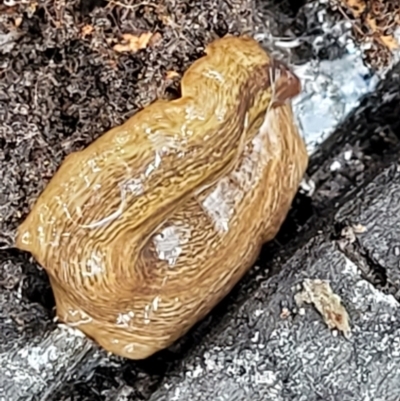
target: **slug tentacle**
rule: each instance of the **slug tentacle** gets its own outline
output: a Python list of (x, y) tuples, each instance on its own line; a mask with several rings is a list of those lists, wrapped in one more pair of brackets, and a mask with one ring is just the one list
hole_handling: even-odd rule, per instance
[(295, 126), (289, 101), (301, 90), (299, 81), (284, 64), (274, 60), (252, 38), (227, 36), (212, 43), (206, 48), (206, 56), (195, 62), (186, 72), (182, 80), (182, 97), (172, 101), (157, 101), (137, 113), (122, 125), (110, 130), (85, 149), (66, 158), (19, 229), (16, 244), (20, 248), (31, 252), (48, 273), (55, 296), (59, 318), (69, 324), (75, 325), (109, 351), (133, 359), (143, 358), (171, 344), (211, 310), (216, 303), (227, 294), (254, 262), (263, 243), (275, 235), (286, 215), (306, 167), (308, 159), (304, 144)]

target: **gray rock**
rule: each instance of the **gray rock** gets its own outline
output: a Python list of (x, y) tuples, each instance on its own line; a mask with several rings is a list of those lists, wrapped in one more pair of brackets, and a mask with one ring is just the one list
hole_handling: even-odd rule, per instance
[(400, 226), (399, 222), (400, 210), (400, 165), (396, 164), (391, 168), (386, 170), (367, 186), (363, 190), (360, 194), (337, 213), (336, 219), (340, 221), (346, 220), (348, 225), (359, 225), (362, 232), (358, 233), (354, 239), (356, 249), (349, 249), (350, 243), (347, 247), (347, 252), (356, 251), (360, 254), (368, 267), (377, 273), (381, 272), (380, 284), (387, 289), (394, 291), (397, 299), (399, 299), (400, 293)]
[(77, 374), (83, 365), (86, 369), (91, 364), (93, 369), (99, 361), (95, 354), (95, 348), (82, 334), (70, 328), (63, 326), (58, 326), (54, 331), (45, 332), (42, 338), (37, 337), (32, 341), (26, 341), (23, 345), (15, 343), (13, 349), (5, 353), (0, 354), (0, 401), (16, 401), (47, 400), (60, 385), (66, 380)]
[[(13, 258), (10, 252), (7, 257), (3, 253), (0, 259), (0, 401), (17, 401), (46, 400), (63, 382), (83, 369), (92, 369), (98, 364), (100, 355), (92, 342), (73, 329), (60, 325), (56, 327), (50, 318), (49, 311), (38, 302), (40, 295), (45, 297), (45, 282), (40, 283), (40, 272), (36, 270), (33, 278), (29, 269), (30, 263), (24, 258)], [(42, 288), (42, 294), (36, 294), (29, 292), (33, 287)], [(36, 302), (31, 301), (36, 298)]]
[[(400, 313), (399, 304), (394, 297), (381, 291), (363, 277), (362, 271), (340, 249), (335, 242), (321, 236), (312, 240), (295, 254), (283, 267), (281, 273), (268, 280), (235, 312), (226, 317), (218, 333), (212, 334), (180, 364), (169, 373), (160, 388), (150, 397), (151, 401), (207, 400), (341, 400), (345, 401), (365, 399), (398, 401), (400, 394)], [(400, 236), (390, 229), (379, 229), (379, 227), (399, 227), (400, 221), (398, 194), (398, 166), (393, 166), (377, 177), (357, 199), (344, 206), (337, 216), (343, 218), (351, 216), (367, 226), (368, 230), (363, 235), (365, 244), (378, 253), (395, 248)], [(320, 314), (311, 306), (298, 309), (293, 299), (305, 279), (328, 279), (334, 292), (340, 296), (350, 318), (351, 336), (347, 339), (339, 332), (329, 329)], [(282, 316), (284, 308), (291, 312), (288, 317)], [(388, 267), (391, 259), (386, 258)]]

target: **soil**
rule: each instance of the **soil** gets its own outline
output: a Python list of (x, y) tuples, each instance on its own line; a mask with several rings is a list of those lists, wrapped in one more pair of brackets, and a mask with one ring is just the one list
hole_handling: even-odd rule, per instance
[[(141, 108), (158, 98), (166, 98), (179, 95), (179, 75), (196, 59), (203, 54), (204, 46), (215, 38), (229, 33), (234, 34), (250, 32), (255, 29), (251, 1), (231, 1), (205, 0), (192, 7), (191, 2), (175, 0), (152, 2), (124, 2), (92, 0), (50, 1), (39, 2), (9, 2), (15, 6), (1, 5), (0, 40), (4, 45), (0, 48), (0, 109), (2, 123), (0, 136), (0, 248), (10, 247), (16, 228), (66, 155), (84, 147), (111, 127), (120, 124)], [(137, 52), (116, 52), (114, 45), (121, 43), (123, 33), (138, 36), (149, 32), (154, 34), (147, 47)]]

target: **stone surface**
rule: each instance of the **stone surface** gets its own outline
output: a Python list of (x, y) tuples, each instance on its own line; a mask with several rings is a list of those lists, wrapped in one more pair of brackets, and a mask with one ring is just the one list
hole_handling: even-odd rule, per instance
[[(399, 165), (395, 163), (379, 174), (362, 190), (343, 205), (332, 217), (331, 223), (299, 250), (282, 266), (279, 253), (265, 263), (274, 271), (277, 264), (281, 272), (271, 277), (264, 271), (256, 268), (239, 287), (241, 295), (230, 296), (230, 306), (213, 312), (208, 329), (196, 328), (191, 335), (193, 340), (191, 345), (175, 359), (166, 352), (148, 361), (149, 365), (159, 364), (163, 372), (155, 382), (156, 391), (151, 395), (147, 373), (138, 374), (138, 363), (120, 361), (113, 370), (107, 370), (107, 375), (119, 379), (102, 387), (98, 384), (99, 375), (105, 372), (98, 370), (88, 383), (73, 386), (74, 398), (61, 398), (65, 400), (97, 400), (95, 395), (78, 395), (91, 388), (103, 388), (102, 399), (109, 401), (144, 399), (153, 401), (206, 400), (317, 400), (326, 399), (352, 401), (365, 399), (398, 401), (400, 394), (399, 378), (400, 356), (400, 310), (394, 291), (387, 291), (383, 281), (374, 281), (376, 266), (366, 258), (362, 248), (353, 244), (371, 242), (374, 249), (378, 251), (382, 243), (389, 249), (395, 249), (400, 237), (388, 230), (380, 229), (378, 242), (373, 229), (386, 226), (397, 228), (400, 223), (398, 195)], [(305, 279), (327, 279), (336, 294), (340, 296), (349, 316), (351, 333), (348, 339), (336, 330), (330, 330), (321, 316), (312, 305), (298, 306), (294, 298), (302, 288)], [(350, 225), (365, 225), (366, 231), (343, 237), (339, 232)], [(388, 252), (383, 260), (392, 260)], [(129, 377), (125, 372), (137, 372)], [(394, 282), (390, 289), (398, 288)], [(163, 376), (162, 384), (156, 385)]]
[(44, 400), (58, 388), (63, 381), (78, 373), (82, 367), (85, 371), (98, 364), (101, 355), (89, 340), (70, 328), (55, 325), (51, 318), (51, 314), (45, 306), (51, 301), (51, 295), (45, 279), (39, 270), (24, 257), (18, 256), (11, 257), (12, 252), (2, 252), (0, 258), (0, 401)]
[[(400, 306), (394, 296), (383, 292), (363, 278), (362, 271), (341, 251), (336, 242), (323, 235), (313, 239), (284, 265), (280, 274), (262, 283), (261, 288), (254, 294), (235, 312), (225, 317), (218, 333), (206, 338), (188, 357), (169, 372), (160, 388), (151, 396), (150, 401), (205, 400), (309, 400), (334, 399), (347, 401), (364, 399), (383, 400), (398, 400), (400, 396)], [(360, 242), (379, 254), (388, 250), (394, 250), (398, 244), (400, 236), (389, 228), (400, 226), (398, 191), (399, 166), (395, 165), (379, 175), (355, 200), (345, 205), (337, 215), (338, 219), (351, 218), (367, 226), (367, 231), (360, 235)], [(339, 333), (328, 328), (319, 314), (311, 307), (298, 308), (294, 300), (295, 293), (301, 289), (301, 284), (305, 278), (329, 280), (334, 292), (340, 296), (350, 317), (351, 336), (348, 340)], [(393, 262), (391, 269), (393, 276), (398, 268), (399, 257), (393, 259), (388, 251), (380, 260), (388, 266)]]
[(340, 221), (346, 221), (347, 225), (355, 226), (362, 225), (361, 233), (356, 233), (355, 240), (352, 251), (360, 254), (370, 268), (381, 274), (380, 283), (381, 287), (394, 293), (397, 299), (400, 299), (400, 226), (399, 222), (400, 210), (400, 165), (396, 164), (391, 168), (386, 170), (362, 190), (358, 197), (351, 201), (337, 214), (336, 219)]
[(77, 375), (83, 366), (86, 370), (90, 366), (94, 367), (99, 364), (99, 355), (96, 355), (96, 349), (81, 333), (60, 325), (53, 330), (44, 332), (42, 336), (35, 337), (33, 341), (23, 341), (23, 343), (14, 343), (12, 349), (0, 354), (0, 401), (45, 400), (52, 396), (54, 391), (59, 388), (63, 381)]

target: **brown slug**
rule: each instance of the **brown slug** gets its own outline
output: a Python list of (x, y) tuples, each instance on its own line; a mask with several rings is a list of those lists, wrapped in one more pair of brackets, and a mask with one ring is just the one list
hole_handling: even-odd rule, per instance
[(132, 359), (143, 359), (170, 345), (201, 319), (226, 295), (254, 263), (263, 244), (275, 236), (286, 216), (308, 163), (306, 148), (294, 122), (290, 101), (300, 90), (299, 80), (284, 64), (275, 60), (252, 38), (227, 36), (208, 45), (205, 56), (193, 63), (181, 80), (181, 98), (170, 101), (159, 100), (138, 112), (123, 124), (108, 131), (83, 150), (67, 156), (18, 230), (15, 246), (31, 253), (48, 273), (55, 296), (58, 318), (65, 323), (77, 327), (108, 351)]

